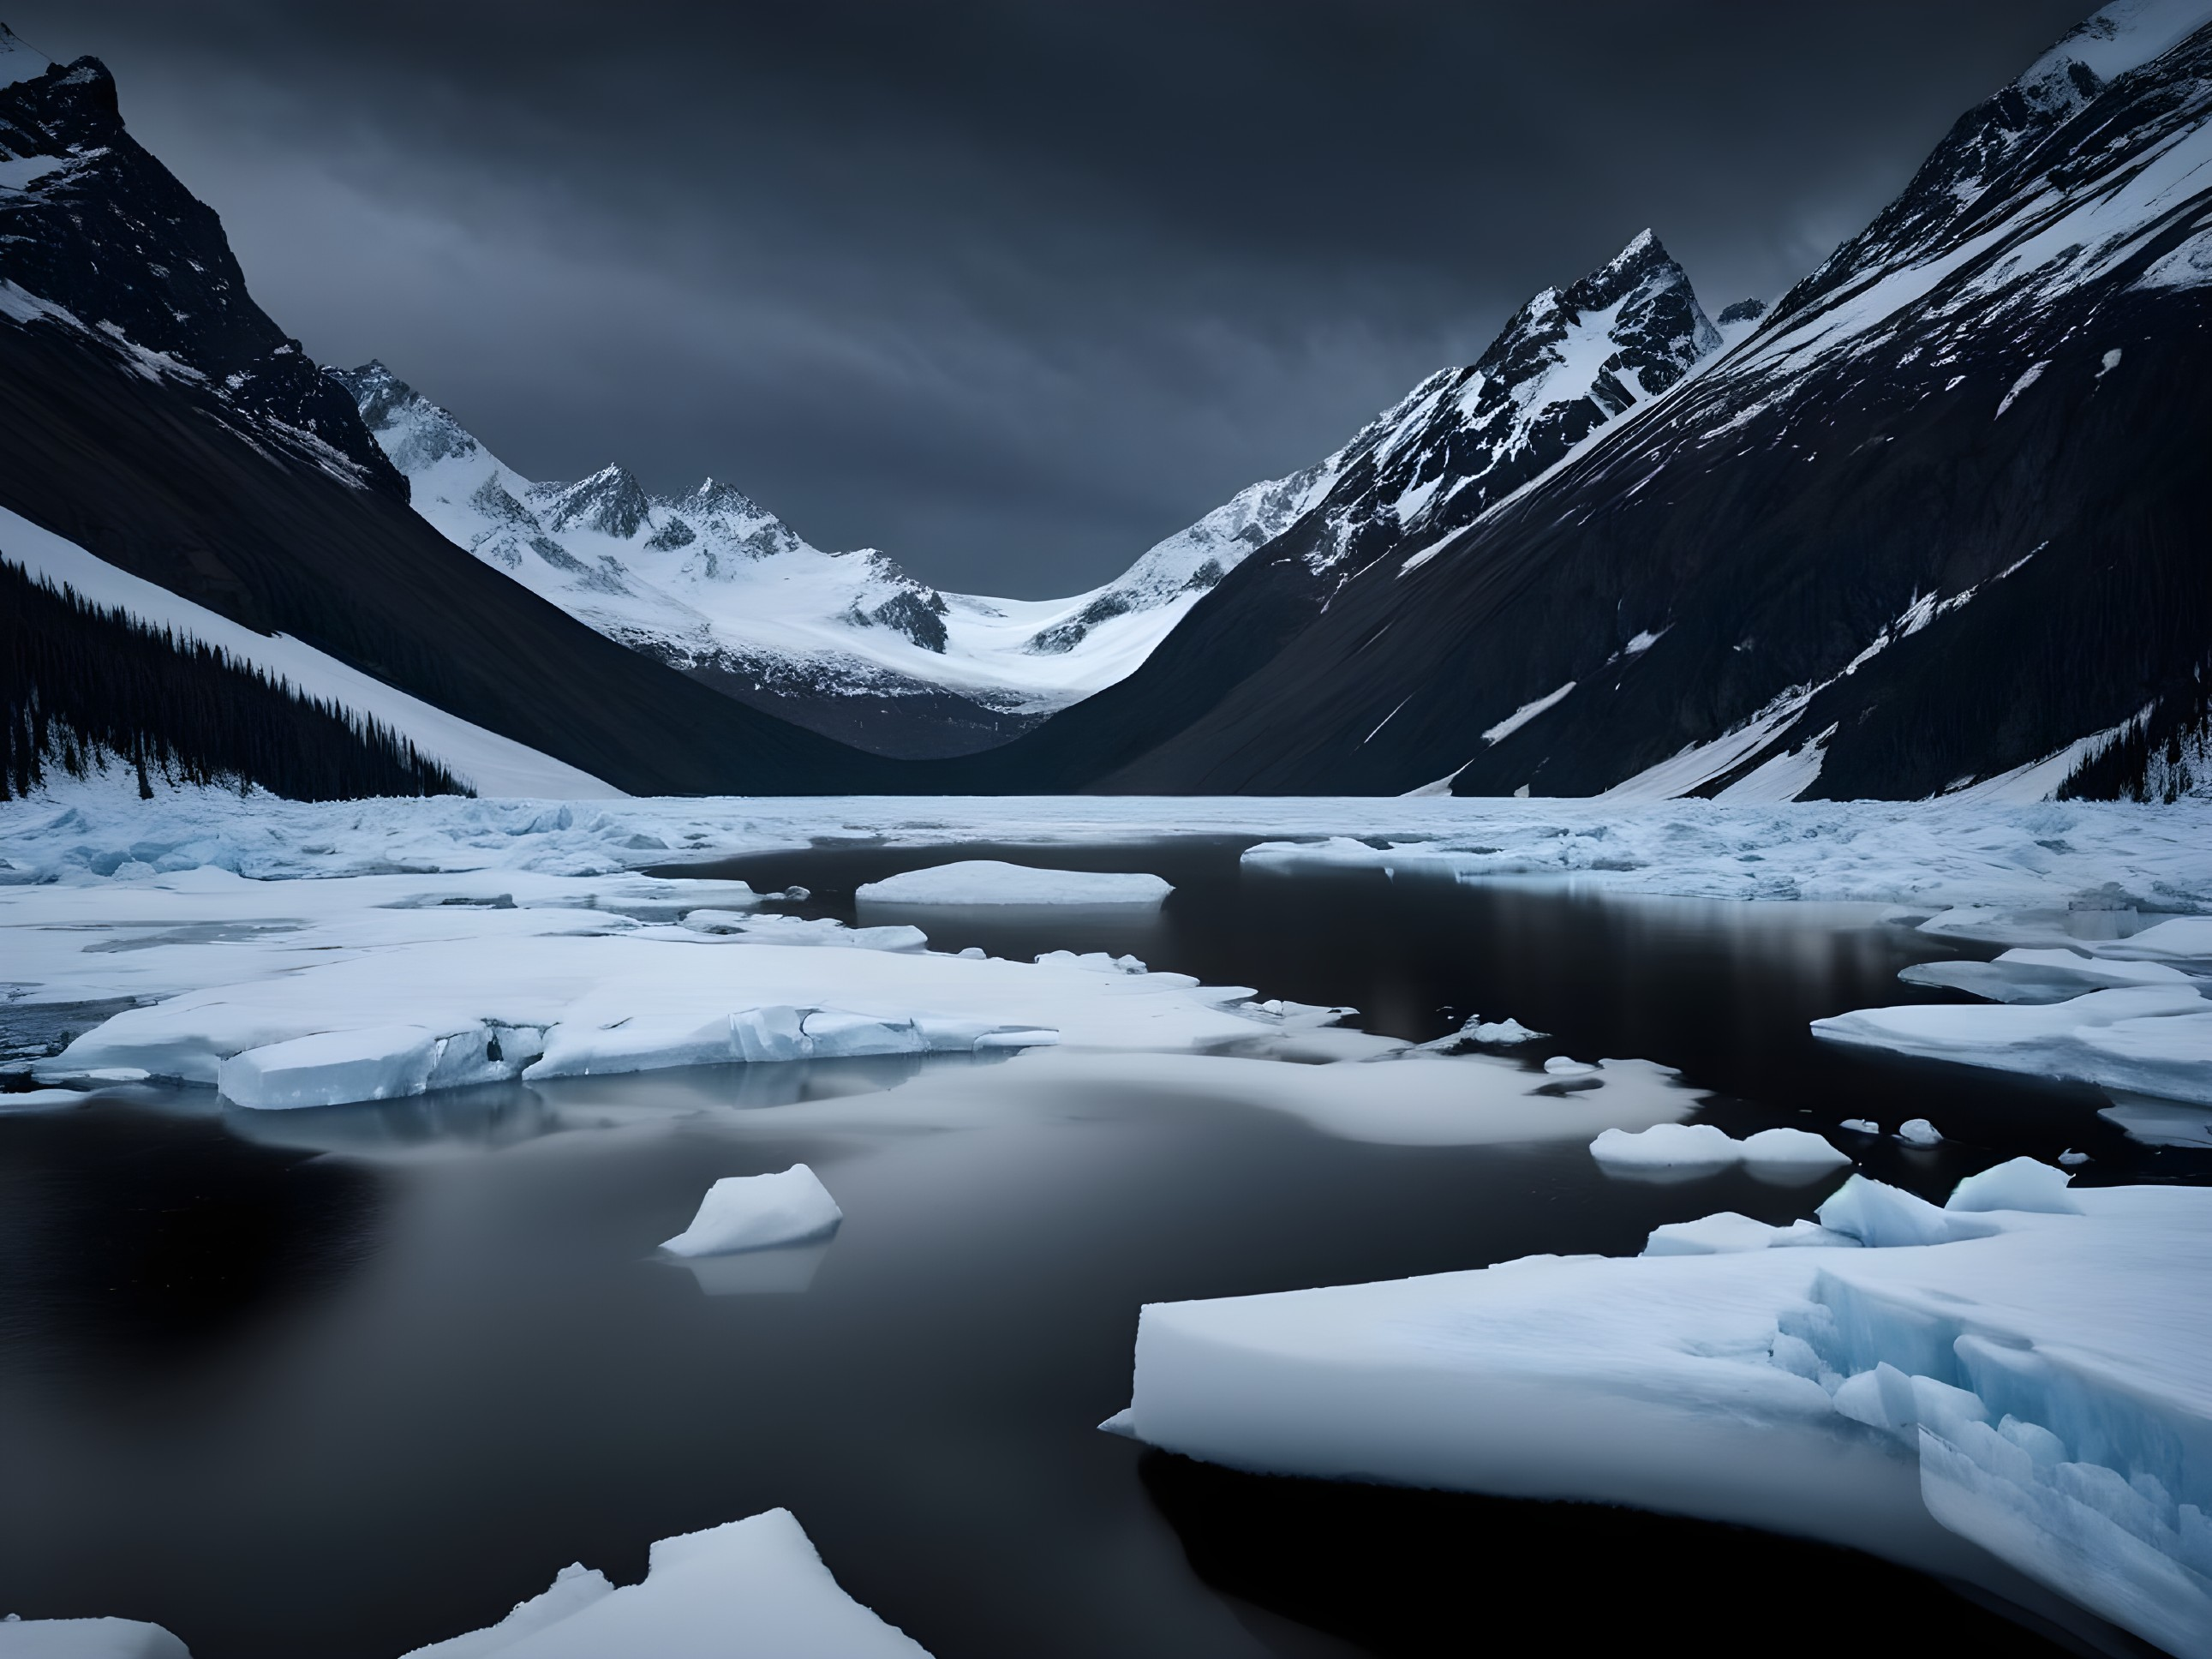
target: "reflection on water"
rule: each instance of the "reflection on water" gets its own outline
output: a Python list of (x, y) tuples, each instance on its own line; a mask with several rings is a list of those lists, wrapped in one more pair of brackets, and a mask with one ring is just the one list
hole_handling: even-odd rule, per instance
[(897, 1087), (923, 1073), (1002, 1063), (1008, 1051), (979, 1054), (901, 1054), (705, 1067), (620, 1077), (611, 1091), (503, 1082), (399, 1100), (271, 1111), (222, 1107), (228, 1126), (240, 1138), (268, 1146), (365, 1157), (491, 1150), (565, 1132), (610, 1128), (883, 1092)]
[[(1912, 1579), (1834, 1553), (1615, 1512), (1262, 1482), (1155, 1459), (1092, 1426), (1127, 1402), (1134, 1320), (1142, 1304), (1459, 1269), (1537, 1251), (1633, 1253), (1653, 1226), (1722, 1210), (1786, 1223), (1820, 1195), (1726, 1169), (1662, 1184), (1609, 1179), (1578, 1145), (1407, 1149), (1331, 1139), (1286, 1115), (1103, 1083), (1030, 1085), (1007, 1060), (990, 1110), (954, 1111), (970, 1060), (903, 1056), (562, 1080), (368, 1106), (253, 1115), (144, 1092), (0, 1131), (0, 1608), (157, 1618), (206, 1659), (377, 1659), (495, 1620), (579, 1558), (636, 1578), (648, 1541), (781, 1504), (793, 1508), (846, 1587), (945, 1658), (1455, 1651), (1533, 1624), (1568, 1649), (1694, 1629), (1704, 1650), (1741, 1654), (1902, 1629), (2018, 1651), (2035, 1639)], [(1537, 1053), (1655, 1057), (1724, 1094), (1705, 1115), (1730, 1131), (1929, 1115), (1953, 1138), (1929, 1152), (1851, 1140), (1870, 1172), (1928, 1194), (2011, 1152), (2091, 1148), (2103, 1174), (2204, 1155), (2136, 1147), (2094, 1115), (2097, 1096), (1839, 1055), (1812, 1045), (1804, 1022), (1844, 1007), (1913, 998), (1896, 967), (1956, 950), (1852, 912), (1656, 905), (1375, 876), (1246, 877), (1227, 844), (1043, 854), (1033, 861), (1155, 870), (1179, 885), (1158, 916), (933, 915), (923, 925), (940, 948), (1106, 950), (1300, 1001), (1361, 1006), (1370, 1028), (1426, 1039), (1480, 1011), (1557, 1033)], [(804, 1162), (817, 1170), (847, 1216), (833, 1243), (679, 1264), (655, 1256), (715, 1180)], [(945, 854), (847, 849), (730, 866), (757, 888), (811, 887), (795, 913), (850, 917), (853, 885)]]
[(714, 1297), (766, 1294), (777, 1295), (802, 1293), (809, 1290), (834, 1241), (834, 1237), (800, 1244), (717, 1255), (673, 1259), (671, 1263), (689, 1272), (704, 1294)]

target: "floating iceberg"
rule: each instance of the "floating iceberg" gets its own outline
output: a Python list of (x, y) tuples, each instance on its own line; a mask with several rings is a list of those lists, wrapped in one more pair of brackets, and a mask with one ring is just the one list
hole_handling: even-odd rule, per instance
[(0, 1620), (0, 1659), (190, 1659), (185, 1644), (161, 1626), (115, 1618), (93, 1618), (26, 1620), (11, 1614)]
[[(1942, 963), (1909, 966), (1899, 976), (1908, 982), (1964, 990), (2000, 1006), (1918, 1006), (1861, 1010), (1814, 1022), (1814, 1034), (1826, 1041), (1995, 1069), (2090, 1083), (2117, 1092), (2212, 1105), (2212, 1005), (2201, 988), (2212, 981), (2212, 917), (2181, 915), (2129, 933), (2120, 926), (2111, 938), (2071, 940), (2063, 946), (2011, 948), (1990, 963)], [(1978, 909), (1939, 915), (1922, 925), (1924, 931), (1976, 937), (2050, 931), (2047, 923)]]
[(1910, 965), (1898, 974), (1903, 982), (1960, 990), (1994, 1002), (2037, 1004), (2060, 1002), (2091, 991), (2144, 985), (2169, 986), (2191, 984), (2188, 975), (2165, 962), (2099, 959), (2074, 948), (2008, 949), (1992, 962), (1942, 962)]
[(615, 1655), (684, 1659), (928, 1659), (925, 1649), (848, 1595), (837, 1584), (790, 1511), (778, 1509), (702, 1531), (660, 1540), (651, 1547), (647, 1575), (641, 1583), (618, 1587), (578, 1564), (563, 1570), (546, 1592), (520, 1604), (498, 1625), (415, 1650), (409, 1659), (614, 1659)]
[(1896, 1133), (1896, 1139), (1910, 1146), (1918, 1148), (1929, 1148), (1941, 1144), (1944, 1138), (1930, 1121), (1924, 1118), (1914, 1118), (1903, 1122)]
[(1636, 1133), (1613, 1127), (1601, 1133), (1589, 1145), (1593, 1158), (1607, 1168), (1638, 1170), (1721, 1167), (1735, 1164), (1802, 1170), (1810, 1174), (1850, 1164), (1852, 1160), (1817, 1133), (1789, 1127), (1769, 1128), (1738, 1140), (1712, 1124), (1661, 1123)]
[(720, 1178), (709, 1189), (686, 1231), (664, 1242), (659, 1249), (678, 1257), (699, 1257), (770, 1249), (821, 1238), (835, 1231), (842, 1220), (842, 1212), (809, 1166), (801, 1163), (779, 1173)]
[(1065, 1041), (1087, 1047), (1188, 1049), (1235, 1042), (1283, 1024), (1235, 1007), (1249, 992), (1147, 971), (1137, 958), (1050, 953), (1032, 964), (930, 953), (920, 932), (719, 911), (742, 932), (709, 931), (629, 914), (696, 915), (679, 881), (539, 877), (383, 876), (266, 884), (198, 867), (130, 886), (2, 888), (13, 985), (38, 1000), (138, 1000), (33, 1068), (47, 1084), (93, 1083), (121, 1074), (217, 1085), (238, 1106), (264, 1109), (380, 1100), (483, 1083), (686, 1066), (897, 1054), (992, 1053)]
[(1027, 906), (1158, 905), (1173, 890), (1170, 883), (1152, 874), (1040, 869), (995, 860), (965, 860), (908, 872), (858, 887), (855, 896), (863, 902), (908, 905), (987, 906)]
[(1854, 1176), (1820, 1210), (1820, 1228), (1850, 1243), (1726, 1216), (1659, 1231), (1647, 1255), (1630, 1259), (1533, 1257), (1472, 1272), (1370, 1285), (1146, 1307), (1140, 1319), (1127, 1429), (1152, 1445), (1248, 1469), (1536, 1497), (1629, 1504), (1826, 1539), (1964, 1581), (2051, 1617), (2071, 1617), (2051, 1592), (2186, 1659), (2212, 1656), (2212, 1190), (2160, 1187), (2063, 1191), (2063, 1176), (2009, 1164), (1964, 1184), (1948, 1209)]
[(1857, 1011), (1814, 1021), (1813, 1034), (1829, 1042), (2010, 1072), (2070, 1079), (2178, 1100), (2212, 1103), (2212, 1006), (2191, 984), (2100, 989), (2057, 1003), (2002, 1006), (1902, 1006)]

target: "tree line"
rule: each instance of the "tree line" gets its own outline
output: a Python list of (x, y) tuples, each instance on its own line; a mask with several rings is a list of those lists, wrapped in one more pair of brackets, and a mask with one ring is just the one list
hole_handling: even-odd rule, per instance
[(117, 763), (134, 771), (141, 797), (151, 798), (155, 774), (171, 782), (260, 788), (294, 799), (325, 799), (471, 793), (449, 772), (390, 727), (329, 701), (303, 696), (286, 682), (222, 649), (142, 622), (120, 607), (100, 607), (0, 557), (0, 800), (27, 794), (44, 782), (52, 767), (78, 780)]

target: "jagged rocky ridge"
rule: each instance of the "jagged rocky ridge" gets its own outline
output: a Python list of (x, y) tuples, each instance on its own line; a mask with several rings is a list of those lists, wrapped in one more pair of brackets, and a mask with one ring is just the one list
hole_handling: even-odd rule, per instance
[(1127, 672), (1231, 567), (1292, 521), (1316, 496), (1329, 463), (1252, 487), (1149, 552), (1112, 583), (1066, 600), (1023, 601), (937, 591), (872, 548), (836, 554), (815, 548), (734, 486), (711, 478), (683, 495), (654, 495), (618, 465), (572, 484), (530, 481), (501, 461), (451, 415), (376, 362), (332, 373), (392, 462), (410, 480), (416, 509), (454, 542), (601, 632), (741, 700), (864, 747), (907, 756), (959, 754), (998, 744)]
[(1729, 307), (1724, 326), (1709, 320), (1686, 275), (1648, 228), (1601, 268), (1565, 289), (1546, 289), (1521, 307), (1474, 365), (1438, 371), (1305, 475), (1294, 515), (1206, 597), (1133, 678), (1058, 717), (1034, 736), (975, 763), (976, 787), (1088, 787), (1138, 757), (1279, 653), (1294, 659), (1295, 640), (1330, 607), (1339, 592), (1378, 560), (1438, 544), (1539, 477), (1604, 427), (1665, 395), (1754, 323), (1764, 307), (1755, 300)]
[(1462, 793), (1918, 797), (1974, 789), (2033, 797), (2054, 791), (2115, 744), (2166, 757), (2160, 780), (2106, 775), (2106, 791), (2162, 793), (2203, 742), (2199, 673), (2212, 654), (2211, 469), (2212, 40), (2204, 0), (2127, 0), (2099, 14), (1957, 125), (1900, 198), (1739, 338), (1447, 526), (1434, 517), (1463, 463), (1394, 527), (1378, 509), (1340, 538), (1322, 507), (1231, 574), (1130, 679), (981, 762), (990, 785), (1201, 792), (1388, 793), (1447, 786)]
[(406, 482), (386, 459), (349, 398), (252, 301), (216, 216), (123, 130), (112, 76), (94, 58), (58, 65), (0, 34), (0, 503), (119, 567), (263, 633), (286, 633), (412, 695), (634, 792), (842, 791), (899, 787), (880, 762), (743, 707), (605, 639), (455, 548), (408, 507)]

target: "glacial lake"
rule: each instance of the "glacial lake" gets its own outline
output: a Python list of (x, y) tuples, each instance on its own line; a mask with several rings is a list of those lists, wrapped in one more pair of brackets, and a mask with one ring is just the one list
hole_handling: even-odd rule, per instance
[[(1465, 1268), (1539, 1251), (1634, 1254), (1652, 1226), (1730, 1208), (1775, 1223), (1806, 1213), (1828, 1188), (1769, 1186), (1739, 1170), (1664, 1183), (1607, 1177), (1578, 1142), (1466, 1149), (1377, 1146), (1326, 1136), (1284, 1115), (1113, 1086), (1039, 1088), (1018, 1112), (900, 1119), (899, 1091), (955, 1099), (969, 1062), (888, 1060), (654, 1073), (482, 1090), (389, 1106), (240, 1115), (201, 1091), (129, 1091), (66, 1114), (0, 1118), (0, 1613), (113, 1613), (165, 1623), (202, 1659), (380, 1659), (495, 1620), (574, 1559), (634, 1581), (652, 1540), (781, 1504), (793, 1510), (843, 1587), (943, 1658), (1584, 1651), (1671, 1642), (1722, 1654), (1856, 1653), (1899, 1639), (2016, 1653), (2062, 1651), (2041, 1634), (1911, 1572), (1822, 1547), (1627, 1511), (1273, 1480), (1192, 1465), (1095, 1431), (1126, 1400), (1140, 1304)], [(1400, 875), (1244, 870), (1234, 842), (1084, 848), (829, 847), (696, 867), (690, 872), (812, 890), (793, 914), (921, 925), (938, 949), (1108, 951), (1276, 998), (1358, 1006), (1364, 1029), (1425, 1041), (1479, 1012), (1552, 1033), (1528, 1055), (1640, 1056), (1678, 1067), (1733, 1133), (1782, 1123), (1828, 1133), (1870, 1176), (1939, 1198), (1960, 1176), (2015, 1153), (2091, 1152), (2082, 1180), (2212, 1179), (2212, 1153), (2141, 1147), (2095, 1116), (2096, 1092), (1839, 1053), (1813, 1042), (1807, 1022), (1850, 1007), (1946, 998), (1895, 980), (1905, 963), (1984, 951), (1919, 935), (1870, 907), (1693, 903)], [(1157, 914), (855, 909), (854, 887), (896, 871), (970, 856), (1165, 875), (1178, 889)], [(798, 1159), (820, 1172), (848, 1217), (829, 1246), (690, 1268), (653, 1257), (716, 1177), (781, 1169)], [(1950, 1139), (1929, 1152), (1841, 1132), (1841, 1119), (1931, 1117)]]

